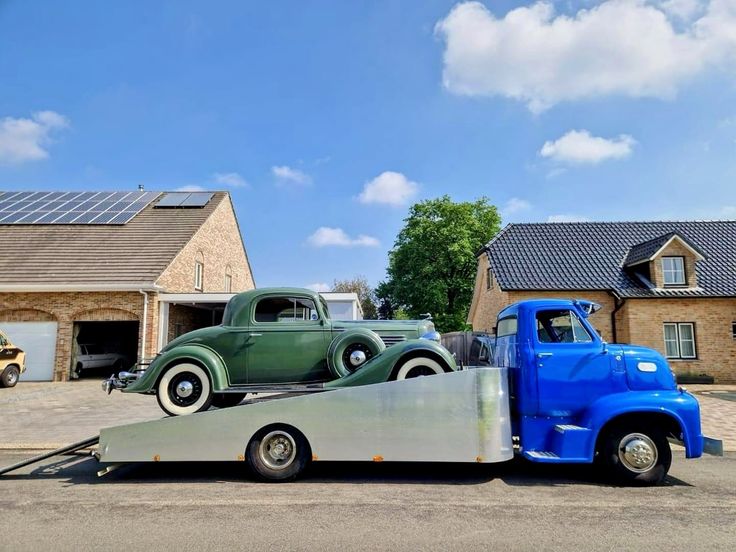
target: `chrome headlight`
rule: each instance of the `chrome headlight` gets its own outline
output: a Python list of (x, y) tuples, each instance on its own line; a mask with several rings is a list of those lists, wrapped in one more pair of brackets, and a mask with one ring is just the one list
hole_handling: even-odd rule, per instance
[(440, 334), (436, 331), (433, 330), (422, 335), (420, 338), (421, 339), (431, 340), (436, 342), (439, 343), (441, 342), (441, 338)]

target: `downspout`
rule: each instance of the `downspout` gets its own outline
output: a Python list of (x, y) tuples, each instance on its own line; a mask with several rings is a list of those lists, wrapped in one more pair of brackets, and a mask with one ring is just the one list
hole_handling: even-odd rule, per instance
[(145, 355), (145, 343), (147, 331), (147, 321), (148, 301), (149, 297), (147, 292), (141, 289), (138, 292), (144, 296), (143, 315), (142, 332), (142, 336), (140, 350), (140, 362), (143, 362)]
[(609, 293), (614, 299), (615, 303), (615, 307), (611, 314), (611, 323), (613, 343), (618, 343), (617, 332), (617, 328), (616, 315), (626, 302), (626, 299), (619, 296), (613, 291), (609, 291)]

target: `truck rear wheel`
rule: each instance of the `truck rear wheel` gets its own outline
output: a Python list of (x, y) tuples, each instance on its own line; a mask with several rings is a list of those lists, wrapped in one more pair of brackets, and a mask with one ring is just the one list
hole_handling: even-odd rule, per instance
[(244, 393), (217, 393), (213, 395), (212, 402), (212, 406), (222, 409), (223, 408), (227, 408), (238, 405), (245, 398), (246, 394)]
[(0, 386), (7, 388), (11, 388), (15, 386), (19, 379), (20, 372), (18, 366), (14, 365), (8, 365), (5, 369), (0, 376)]
[(295, 479), (307, 466), (311, 458), (311, 452), (308, 442), (301, 432), (290, 426), (282, 425), (276, 425), (263, 428), (256, 434), (247, 446), (246, 453), (250, 467), (258, 479), (265, 481), (282, 482)]
[(157, 386), (157, 397), (159, 405), (165, 413), (172, 416), (185, 415), (207, 410), (212, 402), (212, 390), (208, 375), (203, 368), (195, 364), (185, 362), (169, 367), (161, 377)]
[(662, 482), (666, 476), (671, 464), (671, 450), (664, 432), (655, 428), (640, 428), (627, 425), (612, 428), (603, 438), (599, 459), (610, 475), (618, 484), (626, 485), (645, 486), (656, 485)]

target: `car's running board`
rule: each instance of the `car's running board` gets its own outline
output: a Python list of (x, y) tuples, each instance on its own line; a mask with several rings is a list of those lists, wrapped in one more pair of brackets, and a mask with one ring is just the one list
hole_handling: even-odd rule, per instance
[(217, 393), (299, 393), (310, 393), (328, 391), (332, 389), (325, 388), (323, 383), (318, 384), (292, 385), (263, 385), (251, 384), (235, 387), (231, 387), (221, 391), (217, 391)]

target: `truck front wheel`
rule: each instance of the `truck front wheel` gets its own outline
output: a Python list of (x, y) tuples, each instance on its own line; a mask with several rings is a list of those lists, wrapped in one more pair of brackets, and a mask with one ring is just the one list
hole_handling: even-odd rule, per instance
[(661, 483), (666, 476), (671, 464), (671, 450), (665, 434), (656, 428), (636, 428), (629, 426), (619, 426), (611, 429), (603, 438), (599, 459), (615, 482), (624, 485), (651, 486)]

